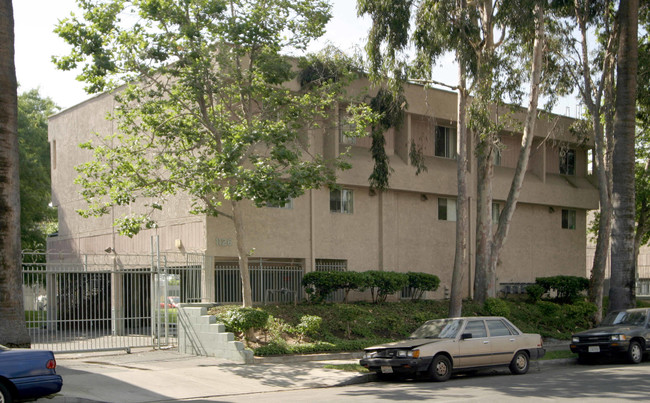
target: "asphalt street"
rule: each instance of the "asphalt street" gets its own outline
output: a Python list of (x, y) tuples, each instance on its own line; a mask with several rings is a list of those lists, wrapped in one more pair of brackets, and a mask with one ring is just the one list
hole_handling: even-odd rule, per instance
[[(574, 360), (534, 361), (528, 374), (521, 376), (510, 375), (508, 370), (486, 370), (472, 376), (456, 376), (446, 383), (420, 381), (379, 382), (371, 375), (324, 368), (325, 361), (302, 361), (286, 359), (279, 362), (264, 362), (251, 365), (241, 365), (213, 358), (181, 355), (174, 351), (145, 351), (132, 354), (84, 355), (59, 355), (57, 372), (63, 376), (64, 388), (55, 398), (38, 400), (43, 403), (136, 402), (189, 401), (194, 402), (263, 402), (306, 401), (313, 403), (331, 401), (394, 401), (405, 402), (417, 400), (503, 402), (527, 400), (525, 401), (633, 401), (650, 399), (650, 362), (635, 366), (618, 364), (576, 365)], [(336, 364), (358, 362), (350, 357), (344, 360), (329, 361)]]

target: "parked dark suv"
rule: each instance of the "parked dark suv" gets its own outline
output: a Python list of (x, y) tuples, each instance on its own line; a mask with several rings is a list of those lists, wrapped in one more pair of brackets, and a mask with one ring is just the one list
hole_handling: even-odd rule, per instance
[(650, 324), (648, 320), (650, 313), (650, 308), (640, 308), (610, 312), (603, 320), (598, 327), (576, 334), (572, 336), (571, 351), (578, 354), (580, 360), (584, 362), (590, 358), (603, 355), (618, 356), (625, 356), (633, 365), (641, 362), (645, 353), (650, 351)]

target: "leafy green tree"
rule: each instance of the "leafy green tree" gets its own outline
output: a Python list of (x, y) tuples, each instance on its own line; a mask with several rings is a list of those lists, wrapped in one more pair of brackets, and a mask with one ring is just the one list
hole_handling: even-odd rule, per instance
[(38, 90), (34, 89), (23, 93), (18, 96), (18, 128), (20, 163), (21, 237), (22, 249), (37, 250), (45, 250), (47, 234), (55, 227), (56, 211), (49, 206), (51, 199), (50, 160), (50, 153), (47, 135), (48, 116), (56, 112), (57, 108), (51, 99), (41, 97)]
[(22, 284), (20, 231), (19, 160), (19, 152), (17, 126), (17, 86), (14, 57), (14, 30), (12, 0), (0, 0), (0, 7), (0, 344), (9, 346), (30, 347), (30, 337), (27, 331), (24, 312)]
[[(120, 233), (130, 235), (155, 225), (152, 213), (164, 208), (165, 199), (178, 193), (188, 194), (194, 203), (190, 212), (230, 218), (234, 224), (242, 284), (243, 306), (252, 306), (248, 257), (252, 250), (247, 243), (242, 204), (247, 200), (260, 207), (268, 203), (279, 204), (304, 192), (335, 181), (335, 170), (350, 166), (341, 158), (329, 161), (307, 149), (312, 131), (324, 130), (343, 97), (343, 90), (351, 75), (351, 61), (332, 51), (326, 61), (310, 64), (310, 79), (296, 85), (296, 64), (284, 54), (291, 50), (304, 50), (308, 43), (322, 34), (330, 17), (330, 5), (321, 0), (77, 0), (83, 15), (70, 17), (59, 24), (55, 31), (72, 46), (71, 54), (56, 59), (57, 67), (68, 70), (83, 65), (79, 78), (87, 83), (89, 92), (114, 90), (118, 106), (112, 116), (117, 122), (118, 132), (103, 140), (86, 143), (84, 147), (93, 151), (96, 159), (78, 167), (83, 196), (88, 203), (84, 216), (107, 214), (111, 205), (132, 205), (137, 212), (115, 220)], [(350, 111), (356, 132), (347, 135), (362, 135), (370, 124), (368, 107), (361, 106)]]
[[(594, 320), (599, 323), (602, 318), (602, 308), (605, 273), (610, 245), (612, 218), (612, 168), (611, 159), (613, 147), (614, 93), (614, 79), (618, 30), (613, 1), (601, 1), (581, 0), (570, 3), (559, 2), (554, 10), (555, 16), (564, 26), (562, 40), (565, 51), (561, 52), (560, 63), (562, 67), (569, 75), (571, 84), (576, 87), (587, 110), (588, 120), (574, 125), (573, 129), (578, 137), (593, 137), (595, 146), (594, 159), (595, 176), (598, 182), (600, 209), (599, 214), (600, 224), (597, 231), (596, 250), (590, 276), (589, 299), (597, 308)], [(597, 42), (592, 50), (593, 36), (590, 32), (596, 32)], [(575, 35), (577, 25), (579, 36)]]
[[(430, 1), (413, 2), (408, 0), (388, 2), (369, 0), (358, 0), (358, 12), (372, 16), (373, 25), (369, 33), (367, 51), (373, 72), (377, 78), (386, 73), (396, 79), (397, 84), (406, 78), (439, 84), (431, 78), (431, 68), (446, 51), (454, 51), (459, 65), (460, 84), (451, 88), (459, 90), (458, 107), (458, 212), (455, 260), (452, 281), (450, 314), (460, 316), (463, 269), (466, 263), (468, 226), (466, 189), (467, 157), (465, 148), (467, 128), (472, 129), (477, 145), (475, 151), (478, 161), (478, 196), (475, 298), (481, 301), (496, 294), (496, 264), (507, 235), (527, 167), (537, 114), (537, 106), (543, 63), (542, 55), (545, 44), (545, 2), (521, 0), (497, 2), (483, 0), (469, 3), (462, 0)], [(490, 114), (491, 106), (502, 105), (506, 97), (518, 102), (522, 95), (520, 89), (526, 69), (520, 66), (528, 66), (530, 87), (528, 109), (523, 129), (524, 134), (520, 154), (508, 199), (496, 232), (492, 234), (492, 176), (494, 155), (498, 150), (498, 134), (502, 127)], [(409, 63), (408, 54), (411, 44), (415, 49), (414, 63)], [(535, 10), (531, 13), (522, 13), (521, 10)]]

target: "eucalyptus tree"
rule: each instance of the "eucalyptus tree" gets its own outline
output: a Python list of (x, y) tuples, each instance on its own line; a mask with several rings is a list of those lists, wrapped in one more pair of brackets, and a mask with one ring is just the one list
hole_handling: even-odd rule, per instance
[[(373, 21), (367, 49), (373, 72), (384, 72), (399, 80), (410, 79), (440, 84), (431, 79), (431, 68), (445, 52), (454, 51), (459, 65), (460, 84), (451, 88), (458, 90), (458, 216), (456, 238), (456, 249), (451, 291), (450, 314), (460, 314), (462, 275), (466, 257), (468, 227), (466, 178), (467, 174), (466, 133), (469, 128), (474, 135), (478, 162), (477, 196), (478, 200), (475, 281), (475, 299), (482, 301), (496, 294), (496, 267), (501, 250), (505, 241), (525, 174), (537, 116), (537, 106), (541, 76), (545, 33), (544, 14), (545, 2), (520, 0), (494, 2), (490, 0), (467, 2), (461, 0), (431, 1), (425, 0), (417, 2), (410, 0), (387, 2), (368, 0), (358, 0), (359, 14), (369, 14)], [(498, 150), (498, 133), (505, 126), (491, 112), (494, 106), (503, 106), (505, 96), (516, 101), (522, 97), (520, 87), (525, 80), (523, 64), (529, 65), (529, 103), (523, 130), (522, 146), (510, 192), (496, 232), (492, 234), (492, 182), (494, 155)], [(415, 51), (415, 60), (410, 65), (407, 56), (412, 44)], [(408, 37), (412, 29), (413, 37)]]
[[(86, 81), (88, 92), (113, 91), (118, 105), (112, 116), (117, 122), (118, 132), (82, 146), (93, 151), (95, 159), (78, 167), (83, 196), (88, 203), (83, 216), (107, 214), (111, 205), (133, 206), (134, 213), (118, 218), (115, 224), (122, 234), (132, 235), (155, 225), (153, 212), (164, 208), (165, 200), (177, 193), (189, 194), (193, 203), (191, 212), (230, 218), (234, 224), (242, 284), (243, 306), (252, 306), (248, 258), (253, 248), (247, 243), (242, 204), (247, 200), (257, 206), (283, 203), (311, 188), (334, 183), (336, 169), (349, 167), (341, 157), (328, 160), (307, 150), (311, 130), (324, 130), (331, 111), (336, 111), (350, 72), (349, 60), (334, 54), (318, 67), (300, 89), (296, 82), (296, 65), (285, 52), (303, 51), (309, 42), (323, 33), (330, 16), (330, 5), (319, 0), (76, 0), (83, 14), (62, 21), (55, 31), (72, 46), (71, 54), (56, 59), (57, 67), (67, 70), (83, 65), (79, 79)], [(359, 135), (371, 122), (366, 113), (351, 113)]]
[(0, 344), (21, 347), (30, 347), (30, 337), (27, 331), (25, 319), (22, 285), (20, 231), (19, 162), (19, 153), (17, 127), (17, 85), (14, 58), (14, 32), (13, 9), (11, 0), (0, 0), (0, 7)]
[[(589, 122), (580, 123), (573, 128), (579, 136), (593, 137), (595, 146), (593, 161), (598, 185), (600, 206), (596, 248), (590, 279), (589, 300), (598, 307), (593, 319), (599, 322), (602, 318), (603, 287), (610, 243), (612, 217), (612, 154), (614, 141), (613, 137), (615, 72), (618, 26), (615, 17), (614, 5), (612, 1), (575, 0), (567, 3), (558, 2), (555, 12), (559, 20), (565, 24), (563, 33), (564, 52), (561, 52), (564, 70), (570, 78), (572, 85), (576, 87), (588, 113)], [(592, 32), (596, 33), (595, 49), (591, 48), (594, 36)]]
[(616, 71), (616, 95), (614, 126), (614, 147), (612, 157), (613, 166), (612, 175), (613, 182), (612, 195), (612, 204), (614, 215), (612, 230), (610, 300), (610, 310), (635, 307), (636, 265), (634, 259), (635, 199), (634, 183), (635, 162), (635, 123), (638, 55), (638, 20), (639, 4), (638, 0), (620, 1), (617, 18), (620, 30)]

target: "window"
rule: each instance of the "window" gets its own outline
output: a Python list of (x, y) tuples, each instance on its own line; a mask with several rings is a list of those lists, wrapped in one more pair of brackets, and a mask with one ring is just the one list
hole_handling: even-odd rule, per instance
[(56, 170), (57, 161), (56, 144), (56, 140), (53, 140), (51, 146), (51, 163), (53, 171), (55, 168)]
[(267, 202), (266, 206), (270, 208), (289, 209), (293, 209), (293, 200), (294, 199), (290, 198), (284, 203), (279, 203)]
[(491, 337), (498, 336), (507, 336), (512, 334), (510, 330), (503, 321), (499, 320), (486, 320)]
[(559, 168), (560, 174), (567, 175), (575, 175), (575, 150), (571, 149), (567, 149), (565, 150), (560, 150), (560, 166)]
[(565, 229), (575, 229), (576, 227), (576, 210), (562, 209), (562, 228)]
[(456, 144), (456, 129), (452, 128), (444, 127), (440, 126), (436, 126), (435, 133), (435, 156), (447, 158), (456, 158), (457, 153)]
[(352, 145), (356, 144), (356, 137), (351, 137), (346, 135), (345, 133), (351, 131), (355, 129), (353, 125), (348, 122), (348, 114), (343, 110), (339, 110), (339, 141), (341, 144)]
[(500, 218), (501, 211), (500, 208), (500, 204), (492, 202), (492, 218), (493, 224), (497, 224)]
[(475, 320), (473, 321), (469, 321), (463, 333), (470, 333), (472, 336), (472, 338), (476, 338), (487, 337), (487, 333), (484, 322), (481, 320)]
[(456, 216), (457, 208), (455, 199), (442, 198), (438, 198), (438, 219), (446, 221), (456, 221)]
[(353, 214), (353, 191), (349, 189), (340, 189), (338, 190), (330, 190), (330, 212)]

